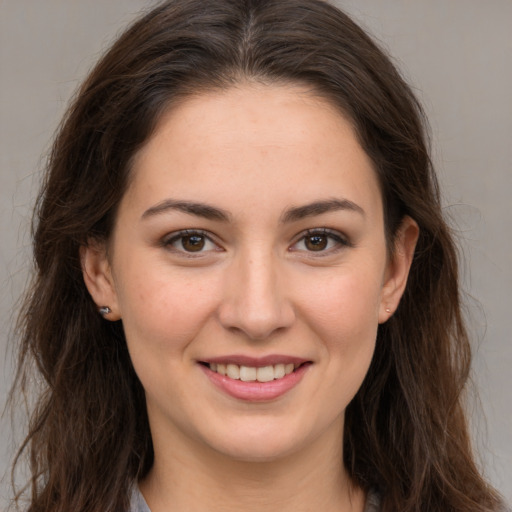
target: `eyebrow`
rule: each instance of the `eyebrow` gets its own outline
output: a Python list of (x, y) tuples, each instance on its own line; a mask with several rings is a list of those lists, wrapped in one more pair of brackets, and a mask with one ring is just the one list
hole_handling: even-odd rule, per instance
[(365, 215), (364, 209), (352, 201), (345, 199), (337, 199), (333, 198), (328, 200), (316, 201), (303, 206), (291, 207), (284, 212), (280, 219), (281, 223), (286, 223), (295, 222), (310, 217), (340, 210), (346, 210), (358, 213), (364, 217)]
[(171, 199), (167, 199), (148, 209), (143, 213), (141, 218), (144, 219), (173, 210), (178, 211), (212, 220), (227, 222), (229, 221), (231, 217), (229, 213), (219, 208), (203, 203), (188, 201), (180, 201)]
[[(230, 222), (231, 216), (227, 211), (204, 203), (189, 201), (182, 201), (170, 199), (166, 199), (148, 209), (143, 213), (141, 218), (144, 219), (172, 211), (178, 211), (212, 220), (224, 222)], [(301, 206), (288, 208), (281, 216), (280, 223), (289, 223), (298, 221), (302, 219), (335, 211), (346, 210), (358, 213), (365, 217), (365, 211), (357, 204), (347, 199), (329, 199), (317, 201)]]

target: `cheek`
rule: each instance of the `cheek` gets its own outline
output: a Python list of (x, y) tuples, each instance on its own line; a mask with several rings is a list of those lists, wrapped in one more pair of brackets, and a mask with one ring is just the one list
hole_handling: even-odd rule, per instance
[(360, 275), (351, 273), (335, 275), (323, 280), (322, 284), (312, 287), (308, 287), (308, 293), (302, 300), (302, 308), (311, 325), (322, 334), (321, 339), (335, 339), (343, 344), (358, 340), (362, 341), (369, 336), (371, 337), (377, 330), (381, 288), (378, 276), (365, 275), (363, 271)]
[(323, 286), (314, 288), (303, 301), (302, 306), (303, 315), (316, 340), (324, 360), (329, 361), (326, 367), (326, 383), (328, 383), (334, 400), (339, 401), (344, 408), (350, 402), (362, 383), (370, 365), (374, 352), (378, 326), (378, 317), (381, 287), (378, 278), (350, 273), (352, 274), (333, 276), (324, 282)]
[(129, 347), (142, 344), (145, 349), (155, 351), (155, 355), (160, 356), (174, 349), (183, 349), (205, 323), (215, 305), (217, 290), (216, 283), (189, 271), (170, 273), (166, 266), (154, 266), (143, 272), (128, 270), (123, 273), (132, 277), (125, 278), (118, 288), (118, 298), (126, 337)]
[(324, 360), (328, 361), (324, 376), (332, 401), (342, 409), (346, 408), (359, 389), (367, 373), (374, 354), (378, 327), (379, 295), (380, 287), (375, 285), (373, 280), (366, 280), (350, 276), (330, 280), (328, 285), (321, 291), (310, 295), (309, 310), (307, 314), (309, 319), (309, 326), (313, 329)]
[(145, 272), (134, 272), (124, 273), (125, 278), (118, 291), (124, 331), (133, 366), (146, 392), (149, 401), (162, 395), (174, 397), (173, 403), (178, 404), (183, 390), (178, 384), (192, 367), (192, 363), (184, 366), (183, 362), (190, 361), (189, 347), (210, 317), (215, 301), (215, 285), (211, 282), (191, 276), (187, 278), (177, 274), (170, 275), (168, 269), (164, 267), (154, 266)]

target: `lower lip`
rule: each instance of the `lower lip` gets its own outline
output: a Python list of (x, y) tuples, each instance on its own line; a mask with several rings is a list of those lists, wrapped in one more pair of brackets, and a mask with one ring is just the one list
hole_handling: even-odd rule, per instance
[(248, 382), (230, 378), (213, 371), (208, 367), (204, 365), (199, 365), (213, 384), (232, 397), (242, 400), (256, 402), (270, 401), (276, 399), (285, 394), (296, 386), (301, 380), (311, 365), (310, 362), (302, 365), (290, 374), (286, 375), (282, 378), (267, 382), (252, 381)]

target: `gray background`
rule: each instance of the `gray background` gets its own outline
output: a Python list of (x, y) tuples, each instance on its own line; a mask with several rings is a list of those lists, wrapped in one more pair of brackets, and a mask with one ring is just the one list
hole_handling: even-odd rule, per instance
[[(512, 388), (511, 298), (512, 210), (509, 203), (512, 187), (512, 0), (349, 0), (336, 2), (350, 12), (388, 48), (424, 103), (432, 125), (435, 161), (443, 184), (445, 206), (464, 247), (464, 287), (475, 300), (468, 301), (476, 355), (474, 379), (480, 390), (481, 414), (475, 405), (472, 423), (485, 472), (508, 500), (512, 501)], [(12, 356), (6, 353), (16, 301), (28, 276), (30, 247), (28, 229), (31, 210), (45, 153), (67, 102), (80, 80), (101, 52), (140, 9), (152, 4), (147, 0), (0, 0), (0, 365), (0, 405), (4, 402), (12, 373)], [(7, 471), (12, 455), (13, 438), (8, 417), (0, 422), (0, 475)], [(6, 501), (8, 477), (4, 477), (0, 490), (0, 509)], [(15, 425), (16, 436), (20, 436), (20, 425)]]

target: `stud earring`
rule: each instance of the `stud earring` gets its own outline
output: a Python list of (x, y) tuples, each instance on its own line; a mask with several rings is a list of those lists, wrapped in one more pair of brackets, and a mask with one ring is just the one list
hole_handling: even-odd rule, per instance
[(113, 311), (111, 309), (109, 306), (103, 306), (98, 309), (99, 314), (103, 316), (105, 316)]
[(391, 310), (389, 307), (385, 309), (386, 313), (390, 313), (391, 311)]

